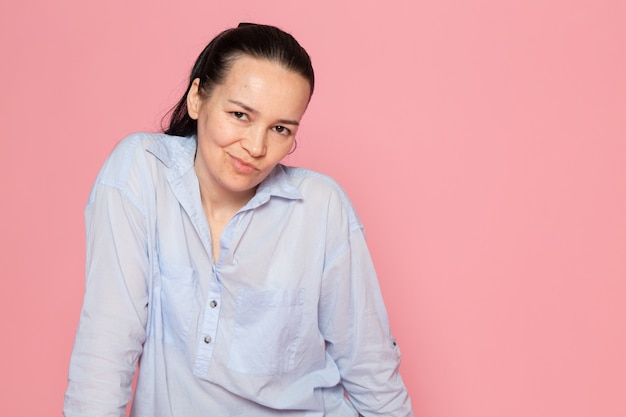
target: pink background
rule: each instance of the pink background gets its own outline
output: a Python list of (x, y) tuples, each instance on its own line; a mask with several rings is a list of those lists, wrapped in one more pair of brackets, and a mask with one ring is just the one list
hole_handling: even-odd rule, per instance
[(402, 374), (411, 393), (417, 417), (626, 416), (626, 17), (626, 1), (484, 0), (460, 1), (227, 1), (50, 1), (0, 2), (0, 105), (1, 257), (5, 272), (0, 293), (2, 416), (59, 416), (83, 288), (84, 238), (82, 211), (95, 175), (115, 143), (131, 131), (158, 129), (160, 118), (180, 94), (190, 67), (205, 43), (222, 29), (244, 21), (276, 24), (295, 35), (312, 55), (318, 80), (316, 92), (300, 133), (298, 152), (287, 162), (326, 172), (340, 181), (351, 196), (365, 224), (395, 334), (403, 352)]

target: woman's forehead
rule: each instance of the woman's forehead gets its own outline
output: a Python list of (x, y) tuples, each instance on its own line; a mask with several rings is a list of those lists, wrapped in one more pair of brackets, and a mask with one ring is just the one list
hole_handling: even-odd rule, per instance
[(243, 56), (234, 61), (221, 84), (217, 85), (213, 92), (221, 100), (240, 103), (257, 111), (273, 111), (296, 113), (300, 116), (306, 108), (310, 97), (310, 88), (308, 80), (295, 71), (287, 69), (282, 65), (273, 61), (246, 56)]

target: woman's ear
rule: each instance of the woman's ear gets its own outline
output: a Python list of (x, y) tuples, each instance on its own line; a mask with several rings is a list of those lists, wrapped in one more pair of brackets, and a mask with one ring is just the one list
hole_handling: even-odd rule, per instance
[(186, 98), (187, 102), (187, 106), (188, 114), (192, 120), (198, 120), (199, 111), (202, 103), (202, 98), (200, 94), (199, 87), (200, 80), (197, 78), (193, 80), (193, 81)]

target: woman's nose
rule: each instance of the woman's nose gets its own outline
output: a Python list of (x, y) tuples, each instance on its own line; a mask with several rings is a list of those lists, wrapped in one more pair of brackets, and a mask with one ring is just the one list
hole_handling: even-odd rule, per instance
[(262, 156), (266, 153), (266, 131), (263, 129), (249, 129), (245, 134), (241, 141), (241, 145), (251, 156), (256, 158)]

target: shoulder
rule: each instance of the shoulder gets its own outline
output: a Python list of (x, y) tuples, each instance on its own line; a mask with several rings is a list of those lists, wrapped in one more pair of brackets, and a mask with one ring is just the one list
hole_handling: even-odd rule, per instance
[(170, 160), (172, 153), (176, 154), (180, 148), (184, 148), (184, 144), (190, 142), (191, 138), (171, 136), (161, 133), (137, 132), (127, 136), (117, 143), (107, 160), (106, 164), (117, 164), (122, 165), (127, 164), (139, 158), (146, 158), (151, 154), (166, 162)]
[(185, 159), (185, 155), (194, 155), (196, 144), (193, 138), (178, 137), (159, 133), (138, 132), (128, 135), (117, 144), (105, 162), (99, 174), (97, 182), (113, 186), (119, 186), (125, 184), (133, 173), (138, 175), (143, 170), (147, 169), (158, 161), (166, 167), (177, 166), (181, 165), (180, 161)]
[(331, 194), (336, 194), (342, 196), (342, 198), (347, 198), (346, 193), (336, 180), (325, 174), (304, 168), (288, 166), (283, 166), (283, 170), (289, 181), (292, 184), (304, 194), (312, 193)]
[(103, 182), (112, 185), (125, 182), (132, 167), (137, 165), (137, 163), (146, 157), (146, 151), (152, 144), (157, 142), (160, 135), (148, 133), (133, 133), (118, 142), (106, 160), (99, 174), (97, 182)]
[(166, 139), (175, 138), (161, 133), (140, 132), (136, 132), (128, 135), (118, 142), (112, 152), (111, 157), (126, 155), (136, 152), (138, 150), (146, 150), (152, 146), (161, 142)]
[(302, 200), (306, 206), (312, 207), (316, 210), (327, 211), (330, 217), (342, 218), (349, 223), (351, 229), (357, 229), (362, 228), (362, 224), (354, 207), (348, 195), (340, 184), (333, 178), (325, 174), (303, 168), (285, 166), (284, 171), (291, 184), (296, 187), (302, 196)]
[(160, 133), (139, 132), (128, 135), (117, 143), (103, 165), (97, 177), (90, 199), (94, 196), (93, 191), (99, 187), (116, 188), (124, 194), (138, 196), (147, 190), (151, 189), (156, 175), (164, 174), (173, 166), (180, 166), (185, 154), (193, 155), (195, 151), (195, 139), (171, 136)]

